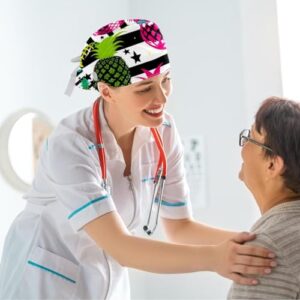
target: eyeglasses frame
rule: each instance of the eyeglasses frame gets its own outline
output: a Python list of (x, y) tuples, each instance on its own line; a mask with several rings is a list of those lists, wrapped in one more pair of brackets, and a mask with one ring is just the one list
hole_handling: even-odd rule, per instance
[[(250, 137), (250, 129), (244, 129), (240, 132), (239, 137), (239, 146), (243, 147), (244, 145), (243, 141), (242, 143), (243, 138), (247, 140), (245, 141), (248, 142), (248, 141), (265, 149), (273, 153), (275, 152), (269, 147), (264, 144), (257, 141), (251, 138)], [(249, 133), (248, 134), (248, 136), (244, 135), (245, 132)]]

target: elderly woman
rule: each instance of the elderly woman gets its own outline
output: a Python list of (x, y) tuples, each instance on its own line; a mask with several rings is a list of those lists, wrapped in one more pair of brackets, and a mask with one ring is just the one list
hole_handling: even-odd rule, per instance
[(278, 266), (270, 275), (259, 278), (260, 284), (256, 286), (242, 286), (234, 283), (227, 298), (232, 299), (300, 299), (300, 168), (300, 103), (288, 100), (272, 97), (263, 102), (256, 115), (255, 122), (250, 130), (241, 131), (239, 142), (242, 147), (242, 156), (243, 162), (239, 176), (253, 195), (263, 216), (253, 226), (252, 231), (257, 234), (257, 239), (250, 243), (266, 247), (273, 250), (276, 254)]

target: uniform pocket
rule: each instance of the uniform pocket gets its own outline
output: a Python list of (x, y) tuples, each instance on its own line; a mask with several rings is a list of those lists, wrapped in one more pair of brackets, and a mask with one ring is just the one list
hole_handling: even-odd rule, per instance
[(28, 286), (32, 292), (33, 298), (46, 299), (70, 299), (76, 290), (79, 274), (79, 266), (69, 260), (51, 252), (40, 247), (35, 247), (30, 254), (27, 263), (27, 271), (25, 280), (29, 283)]

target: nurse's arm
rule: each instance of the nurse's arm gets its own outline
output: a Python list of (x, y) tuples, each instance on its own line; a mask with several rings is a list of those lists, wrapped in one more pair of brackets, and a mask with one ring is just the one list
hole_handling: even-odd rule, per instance
[(238, 233), (217, 228), (203, 224), (188, 218), (182, 219), (173, 219), (161, 218), (164, 229), (168, 239), (173, 242), (188, 244), (202, 244), (215, 245), (232, 238)]
[[(209, 245), (204, 246), (176, 244), (168, 243), (132, 236), (116, 212), (111, 212), (94, 220), (87, 224), (84, 228), (89, 235), (97, 244), (102, 249), (122, 265), (128, 267), (155, 273), (181, 273), (201, 271), (214, 271), (225, 277), (229, 278), (240, 284), (253, 284), (253, 279), (244, 277), (239, 274), (263, 274), (266, 266), (270, 264), (270, 259), (253, 258), (247, 253), (255, 254), (256, 248), (248, 246), (246, 251), (240, 251), (240, 245), (231, 240), (229, 240), (217, 246)], [(262, 250), (258, 254), (266, 257), (269, 255), (269, 251)], [(245, 257), (248, 259), (247, 264), (242, 264)]]

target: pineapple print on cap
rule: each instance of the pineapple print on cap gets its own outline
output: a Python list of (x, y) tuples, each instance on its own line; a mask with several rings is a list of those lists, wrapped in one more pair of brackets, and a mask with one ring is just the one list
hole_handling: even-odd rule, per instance
[(119, 28), (125, 24), (124, 20), (118, 20), (120, 21), (115, 21), (117, 22), (110, 23), (102, 27), (94, 33), (93, 34), (94, 36), (108, 34), (113, 34), (113, 30), (114, 31)]
[(151, 46), (157, 49), (166, 49), (165, 43), (163, 39), (163, 37), (160, 31), (160, 30), (156, 24), (152, 22), (147, 22), (149, 23), (145, 23), (141, 24), (141, 30), (140, 28), (141, 35), (144, 41)]
[(164, 39), (159, 27), (153, 22), (143, 19), (126, 19), (110, 23), (101, 27), (89, 37), (81, 53), (80, 58), (76, 57), (71, 61), (79, 62), (79, 66), (73, 71), (66, 91), (66, 95), (71, 95), (74, 85), (86, 90), (93, 88), (97, 89), (97, 84), (100, 80), (114, 87), (126, 86), (140, 81), (149, 79), (150, 75), (155, 76), (170, 70), (170, 64)]
[[(93, 78), (97, 81), (103, 81), (114, 87), (124, 86), (129, 84), (131, 76), (130, 75), (130, 71), (124, 60), (120, 57), (116, 56), (112, 57), (101, 60), (98, 61), (94, 69), (95, 75), (96, 73), (97, 78)], [(95, 88), (97, 88), (96, 85)]]
[(112, 86), (117, 87), (129, 84), (131, 78), (129, 69), (125, 61), (119, 56), (115, 56), (116, 52), (122, 43), (118, 40), (118, 36), (123, 32), (118, 32), (116, 35), (110, 36), (106, 38), (100, 42), (95, 44), (93, 52), (95, 56), (98, 61), (94, 68), (94, 76), (97, 77), (93, 79), (96, 81), (104, 81)]
[(88, 66), (88, 61), (87, 63), (88, 58), (92, 56), (92, 52), (94, 48), (94, 44), (96, 43), (92, 43), (90, 44), (89, 44), (84, 48), (80, 57), (80, 68), (82, 68), (86, 66), (87, 64)]

